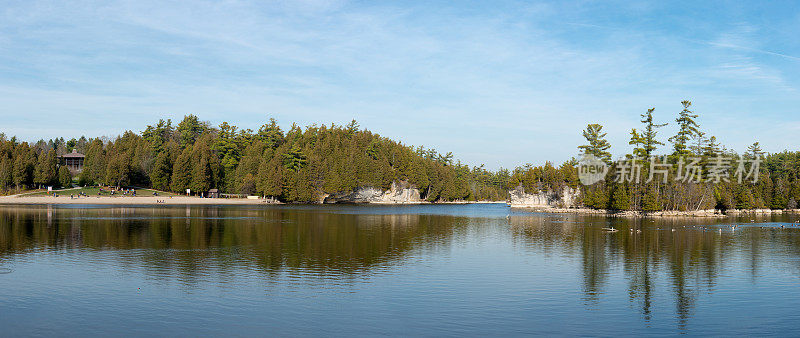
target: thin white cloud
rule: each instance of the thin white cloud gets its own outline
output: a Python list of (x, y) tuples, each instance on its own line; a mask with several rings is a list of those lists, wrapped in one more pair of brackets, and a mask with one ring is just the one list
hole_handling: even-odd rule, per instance
[[(583, 17), (570, 17), (567, 25), (560, 19), (571, 5), (533, 4), (519, 10), (464, 14), (453, 8), (366, 4), (332, 1), (280, 2), (172, 2), (124, 1), (103, 3), (19, 3), (4, 10), (0, 21), (0, 81), (1, 117), (8, 122), (1, 129), (27, 138), (50, 137), (48, 124), (67, 114), (82, 122), (68, 130), (88, 134), (108, 134), (109, 128), (139, 128), (160, 118), (194, 113), (217, 124), (225, 119), (246, 128), (257, 128), (270, 114), (284, 123), (344, 123), (355, 117), (362, 125), (386, 136), (455, 153), (467, 163), (510, 167), (526, 162), (561, 161), (574, 156), (585, 123), (604, 123), (617, 153), (627, 150), (628, 131), (638, 124), (638, 114), (654, 106), (662, 120), (671, 121), (682, 98), (719, 105), (717, 109), (701, 109), (707, 126), (720, 128), (719, 136), (733, 139), (743, 135), (734, 122), (717, 115), (746, 116), (754, 112), (744, 107), (769, 100), (791, 120), (786, 107), (798, 101), (792, 93), (797, 81), (754, 50), (769, 51), (753, 43), (759, 31), (738, 29), (696, 43), (659, 31), (597, 24)], [(29, 120), (10, 117), (22, 111), (42, 122), (40, 134), (31, 128)], [(653, 8), (632, 8), (631, 12), (646, 15)], [(89, 117), (114, 115), (114, 119), (94, 120)]]

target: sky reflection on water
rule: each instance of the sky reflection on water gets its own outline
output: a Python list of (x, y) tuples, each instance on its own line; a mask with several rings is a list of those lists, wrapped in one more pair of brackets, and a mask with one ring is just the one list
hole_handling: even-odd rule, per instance
[[(708, 334), (742, 335), (791, 334), (799, 325), (800, 228), (795, 226), (796, 216), (768, 217), (756, 225), (748, 219), (652, 219), (636, 220), (540, 214), (510, 210), (503, 205), (427, 205), (417, 206), (151, 207), (66, 208), (62, 207), (0, 207), (0, 323), (7, 335), (132, 335), (176, 335), (474, 335), (563, 334), (571, 335)], [(602, 231), (613, 226), (618, 232)]]

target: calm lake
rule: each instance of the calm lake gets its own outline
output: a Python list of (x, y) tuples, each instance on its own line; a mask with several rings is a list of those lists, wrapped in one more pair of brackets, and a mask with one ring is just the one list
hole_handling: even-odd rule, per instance
[(797, 216), (729, 220), (697, 219), (630, 220), (523, 212), (495, 205), (347, 206), (237, 206), (212, 207), (0, 206), (0, 336), (39, 335), (43, 336), (130, 335), (187, 336), (209, 335), (350, 336), (397, 335), (430, 336), (514, 335), (576, 335), (629, 336), (645, 334), (666, 335), (795, 335), (800, 327), (800, 229)]

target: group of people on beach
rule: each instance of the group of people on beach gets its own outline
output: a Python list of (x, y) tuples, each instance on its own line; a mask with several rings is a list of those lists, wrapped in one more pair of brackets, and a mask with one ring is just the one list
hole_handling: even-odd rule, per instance
[[(118, 190), (112, 189), (108, 191), (108, 196), (112, 196), (116, 195), (121, 192), (122, 195), (125, 196), (136, 197), (136, 190), (131, 188), (132, 189), (123, 189)], [(76, 194), (71, 194), (69, 198), (74, 199), (84, 197), (90, 197), (85, 192), (81, 191)], [(97, 196), (100, 197), (107, 191), (100, 187), (98, 189)], [(59, 194), (57, 192), (53, 192), (51, 197), (59, 197)], [(158, 196), (155, 192), (153, 196)]]
[[(88, 195), (82, 191), (78, 193), (77, 196), (75, 194), (71, 194), (70, 197), (72, 199), (83, 197), (88, 197)], [(98, 194), (99, 196), (99, 193)]]
[[(123, 189), (125, 188), (118, 190), (112, 190), (110, 191), (110, 195), (116, 195), (118, 191), (119, 192), (122, 192), (122, 195), (126, 196), (130, 196), (135, 197), (136, 195), (136, 190), (134, 189)], [(102, 188), (99, 190), (102, 191)]]

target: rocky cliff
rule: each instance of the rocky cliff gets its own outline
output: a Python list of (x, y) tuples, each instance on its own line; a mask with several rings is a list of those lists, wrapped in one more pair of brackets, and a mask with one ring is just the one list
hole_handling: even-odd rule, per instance
[(422, 203), (419, 190), (406, 182), (393, 182), (389, 190), (383, 191), (373, 187), (362, 187), (349, 192), (342, 192), (328, 195), (323, 198), (322, 203), (330, 204), (331, 203), (363, 203), (386, 204), (405, 204)]
[(569, 208), (578, 206), (579, 202), (579, 190), (568, 187), (564, 187), (563, 191), (557, 192), (543, 191), (530, 194), (525, 192), (524, 188), (520, 186), (515, 189), (510, 191), (510, 206), (515, 207), (544, 208)]

